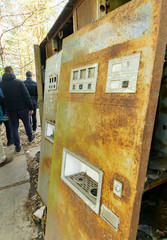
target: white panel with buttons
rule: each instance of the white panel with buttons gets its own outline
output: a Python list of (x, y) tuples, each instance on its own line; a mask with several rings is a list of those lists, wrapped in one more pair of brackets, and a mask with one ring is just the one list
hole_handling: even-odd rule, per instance
[(135, 93), (136, 91), (137, 80), (138, 76), (140, 60), (140, 53), (137, 53), (119, 58), (111, 59), (109, 62), (107, 80), (106, 89), (106, 93)]
[(59, 74), (53, 74), (49, 76), (49, 82), (48, 87), (49, 89), (47, 90), (57, 90), (58, 75)]
[(94, 63), (96, 64), (90, 64), (92, 65), (85, 66), (78, 68), (72, 69), (71, 72), (70, 91), (70, 93), (94, 93), (96, 90), (96, 86), (98, 71), (98, 63)]

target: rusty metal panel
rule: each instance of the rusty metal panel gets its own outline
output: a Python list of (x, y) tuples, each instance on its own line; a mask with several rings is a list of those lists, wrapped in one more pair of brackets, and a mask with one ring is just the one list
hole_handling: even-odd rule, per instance
[(82, 1), (80, 5), (76, 7), (76, 16), (77, 26), (77, 30), (81, 29), (81, 28), (90, 23), (95, 21), (96, 19), (97, 14), (96, 5), (96, 0), (91, 1), (89, 0), (85, 0), (83, 1)]
[[(141, 199), (146, 173), (157, 104), (167, 37), (166, 18), (167, 4), (166, 0), (133, 0), (110, 13), (96, 22), (88, 25), (67, 38), (64, 41), (60, 76), (61, 80), (58, 94), (55, 133), (50, 179), (48, 209), (46, 240), (100, 240), (104, 239), (123, 240), (134, 240), (136, 235)], [(103, 179), (101, 199), (101, 205), (107, 210), (103, 216), (110, 224), (105, 221), (100, 214), (97, 214), (79, 197), (75, 193), (61, 178), (62, 161), (64, 148), (82, 157), (103, 171)], [(107, 74), (110, 60), (135, 54), (140, 53), (140, 62), (135, 93), (106, 93)], [(96, 93), (69, 93), (71, 70), (95, 63), (98, 63), (98, 72)], [(112, 192), (115, 179), (122, 183), (122, 193), (121, 198)], [(116, 226), (114, 230), (109, 224)]]
[(52, 39), (47, 43), (45, 49), (46, 47), (46, 58), (49, 58), (54, 55), (54, 51), (53, 40)]
[(107, 3), (107, 9), (106, 7), (107, 13), (114, 10), (115, 9), (132, 0), (108, 0)]
[[(48, 199), (49, 180), (50, 176), (51, 163), (53, 146), (53, 142), (49, 140), (47, 136), (46, 137), (46, 132), (47, 122), (51, 122), (55, 125), (56, 114), (57, 108), (57, 98), (58, 92), (59, 78), (61, 62), (61, 52), (58, 54), (56, 54), (49, 58), (46, 63), (45, 82), (44, 104), (43, 118), (42, 123), (42, 138), (41, 142), (40, 161), (39, 173), (38, 182), (38, 191), (44, 203), (47, 205)], [(50, 77), (54, 77), (52, 76), (58, 76), (57, 83), (56, 81), (57, 87), (57, 89), (54, 89), (48, 87), (53, 86), (53, 85), (52, 81), (50, 84)]]

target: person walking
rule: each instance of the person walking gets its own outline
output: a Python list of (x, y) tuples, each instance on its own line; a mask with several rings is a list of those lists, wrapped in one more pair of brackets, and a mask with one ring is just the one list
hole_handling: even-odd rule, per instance
[(32, 122), (32, 126), (33, 131), (35, 134), (37, 127), (37, 119), (36, 115), (37, 107), (37, 97), (38, 99), (37, 92), (37, 84), (36, 82), (32, 80), (32, 73), (29, 71), (27, 71), (26, 74), (26, 80), (24, 82), (25, 86), (26, 86), (31, 97), (31, 98), (33, 105), (33, 114), (31, 115), (32, 117), (32, 121), (31, 121), (31, 117), (30, 119), (30, 123), (31, 122)]
[(2, 109), (1, 106), (2, 103), (4, 98), (1, 87), (0, 90), (0, 167), (2, 167), (7, 164), (11, 162), (13, 159), (12, 155), (11, 157), (7, 157), (5, 153), (3, 148), (3, 144), (1, 138), (1, 126), (3, 121), (7, 120), (3, 115)]
[(5, 108), (7, 112), (11, 129), (16, 152), (20, 152), (21, 150), (20, 140), (18, 132), (19, 124), (19, 119), (21, 119), (24, 125), (26, 133), (28, 137), (29, 142), (31, 142), (35, 139), (35, 135), (32, 134), (32, 129), (30, 124), (29, 115), (29, 114), (33, 114), (33, 106), (30, 95), (29, 94), (27, 89), (24, 84), (21, 80), (17, 79), (11, 66), (7, 66), (6, 68), (5, 66), (4, 72), (5, 72), (2, 77), (2, 81), (0, 84), (0, 88), (1, 86), (4, 96), (4, 100)]
[[(8, 119), (3, 122), (5, 126), (6, 130), (7, 145), (8, 146), (12, 145), (13, 143), (12, 135), (11, 132), (11, 128), (10, 127), (8, 118), (6, 118)], [(6, 111), (5, 110), (3, 102), (1, 106), (2, 107), (3, 113), (3, 115), (6, 115)], [(0, 83), (2, 81), (2, 77), (0, 75)]]

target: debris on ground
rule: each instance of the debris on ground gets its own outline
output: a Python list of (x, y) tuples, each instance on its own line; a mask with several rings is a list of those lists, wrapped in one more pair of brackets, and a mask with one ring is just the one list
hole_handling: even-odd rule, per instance
[[(36, 153), (32, 153), (31, 146), (32, 146), (28, 141), (23, 124), (20, 120), (19, 123), (19, 132), (22, 149), (21, 155), (25, 155), (27, 162), (27, 169), (29, 173), (30, 177), (30, 189), (28, 198), (25, 206), (26, 208), (26, 213), (28, 220), (30, 220), (32, 226), (36, 227), (38, 231), (38, 237), (32, 240), (44, 240), (45, 231), (46, 219), (46, 211), (47, 213), (46, 207), (42, 201), (37, 191), (38, 177), (40, 155), (40, 153), (41, 131), (41, 126), (38, 124), (37, 130), (35, 134), (36, 137), (34, 142), (33, 143), (33, 149), (36, 148), (37, 152)], [(7, 144), (5, 127), (3, 123), (2, 128), (1, 136), (4, 146), (5, 149), (7, 145)], [(43, 212), (42, 217), (38, 217), (34, 215), (34, 213), (39, 210)], [(10, 154), (14, 152), (14, 145), (7, 149)], [(40, 121), (39, 116), (39, 112), (37, 112), (37, 122), (39, 123)]]
[[(30, 175), (30, 187), (29, 198), (26, 204), (27, 213), (29, 214), (32, 224), (36, 226), (38, 229), (38, 235), (39, 233), (37, 240), (39, 239), (44, 240), (45, 231), (46, 219), (46, 207), (42, 201), (37, 191), (38, 173), (39, 166), (40, 152), (38, 151), (35, 156), (34, 158), (30, 157), (28, 153), (26, 154), (28, 166), (28, 170)], [(39, 214), (40, 211), (40, 216)]]
[(151, 236), (144, 232), (140, 230), (138, 230), (137, 239), (135, 240), (153, 240), (153, 238)]
[(34, 217), (36, 217), (36, 219), (40, 219), (41, 220), (44, 214), (44, 209), (45, 211), (46, 206), (43, 206), (41, 207), (36, 211), (33, 213)]
[[(164, 183), (159, 186), (144, 193), (143, 196), (140, 214), (140, 219), (138, 229), (138, 233), (137, 240), (152, 239), (156, 240), (160, 240), (164, 239), (167, 240), (167, 183)], [(146, 228), (147, 225), (147, 230)]]

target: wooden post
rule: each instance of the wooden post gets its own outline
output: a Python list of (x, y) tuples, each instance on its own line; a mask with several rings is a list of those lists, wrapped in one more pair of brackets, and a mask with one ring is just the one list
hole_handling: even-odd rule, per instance
[(34, 54), (35, 60), (36, 76), (37, 85), (38, 97), (38, 102), (39, 106), (40, 118), (41, 127), (42, 129), (42, 124), (43, 108), (43, 100), (44, 98), (43, 93), (43, 89), (42, 76), (41, 69), (40, 52), (39, 45), (34, 45)]

